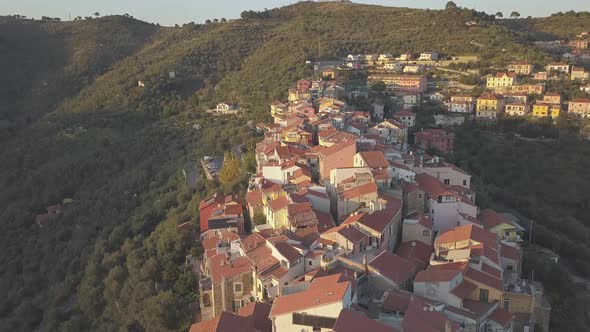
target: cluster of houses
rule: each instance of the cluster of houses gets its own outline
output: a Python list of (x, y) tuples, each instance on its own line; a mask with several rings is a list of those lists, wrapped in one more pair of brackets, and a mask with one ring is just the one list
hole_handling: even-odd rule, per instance
[[(530, 116), (540, 118), (555, 118), (565, 111), (583, 118), (590, 117), (590, 98), (577, 98), (567, 101), (558, 93), (547, 93), (544, 81), (568, 75), (579, 84), (581, 92), (589, 92), (590, 88), (588, 84), (590, 73), (582, 67), (578, 67), (565, 63), (552, 63), (546, 66), (545, 71), (541, 72), (534, 72), (534, 65), (526, 62), (518, 62), (507, 65), (506, 71), (486, 76), (486, 92), (480, 96), (466, 95), (451, 95), (447, 97), (441, 95), (441, 99), (444, 100), (449, 112), (473, 115), (479, 119), (495, 119), (501, 114), (512, 116)], [(537, 83), (523, 83), (526, 78)]]
[(432, 147), (449, 153), (453, 147), (453, 134), (441, 129), (417, 130), (414, 145), (408, 145), (408, 128), (415, 125), (415, 113), (404, 109), (385, 120), (382, 105), (374, 104), (371, 111), (356, 110), (327, 90), (333, 83), (303, 79), (290, 90), (287, 102), (272, 102), (273, 123), (256, 125), (265, 138), (256, 147), (257, 172), (251, 177), (246, 197), (213, 195), (200, 203), (200, 240), (204, 248), (203, 259), (199, 263), (200, 322), (191, 326), (191, 332), (226, 331), (397, 331), (412, 332), (435, 331), (547, 331), (550, 308), (539, 283), (521, 278), (523, 229), (512, 215), (478, 208), (469, 173), (439, 157), (425, 152)]

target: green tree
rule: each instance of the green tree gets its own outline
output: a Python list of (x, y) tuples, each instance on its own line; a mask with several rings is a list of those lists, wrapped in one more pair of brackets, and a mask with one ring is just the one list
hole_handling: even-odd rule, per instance
[(503, 18), (503, 13), (502, 12), (498, 12), (494, 15), (498, 18)]
[(382, 81), (376, 81), (371, 84), (371, 90), (375, 92), (380, 93), (384, 92), (386, 89), (386, 84)]
[(239, 178), (240, 172), (240, 160), (230, 153), (226, 152), (225, 154), (223, 166), (219, 173), (219, 179), (222, 184), (226, 186), (231, 185), (236, 182)]
[(512, 13), (511, 11), (510, 17), (513, 18), (517, 18), (521, 16), (519, 12), (515, 11), (513, 11)]
[(445, 5), (445, 9), (448, 10), (457, 9), (458, 7), (454, 1), (450, 1)]
[(267, 223), (266, 216), (263, 214), (255, 214), (253, 217), (253, 221), (254, 225), (263, 225)]
[(95, 12), (94, 15), (94, 16), (98, 18), (100, 15), (100, 13), (99, 12)]

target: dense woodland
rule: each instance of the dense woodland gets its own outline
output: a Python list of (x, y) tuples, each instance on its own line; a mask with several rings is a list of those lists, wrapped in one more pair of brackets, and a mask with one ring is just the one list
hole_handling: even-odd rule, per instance
[[(199, 199), (215, 191), (242, 192), (253, 161), (250, 152), (259, 137), (246, 123), (266, 119), (270, 100), (285, 96), (290, 83), (310, 73), (304, 61), (340, 57), (352, 52), (416, 52), (434, 50), (448, 54), (479, 54), (484, 61), (500, 62), (523, 56), (532, 61), (551, 61), (551, 56), (530, 48), (527, 33), (500, 23), (492, 16), (471, 10), (452, 9), (437, 11), (332, 3), (304, 3), (263, 12), (244, 12), (242, 20), (167, 28), (138, 21), (129, 16), (115, 16), (69, 22), (39, 21), (10, 17), (0, 18), (0, 145), (0, 221), (0, 264), (0, 330), (78, 331), (83, 330), (174, 331), (187, 329), (194, 317), (191, 305), (197, 299), (195, 278), (184, 266), (186, 254), (200, 252), (190, 234), (176, 231), (176, 225), (189, 221), (197, 227)], [(488, 138), (485, 132), (465, 130), (457, 160), (479, 177), (488, 199), (520, 210), (543, 225), (536, 238), (564, 255), (571, 252), (574, 263), (586, 257), (589, 221), (582, 212), (589, 202), (582, 185), (589, 161), (581, 144), (539, 149), (525, 144), (502, 144)], [(183, 184), (182, 169), (187, 162), (208, 155), (221, 154), (241, 143), (246, 153), (239, 172), (230, 169), (222, 185), (203, 180), (191, 191)], [(224, 99), (238, 104), (247, 112), (241, 117), (210, 117), (203, 110)], [(64, 215), (43, 229), (34, 224), (34, 215), (65, 199)], [(472, 19), (481, 23), (469, 29), (464, 23)], [(483, 144), (476, 140), (485, 140), (485, 154), (474, 150)], [(589, 273), (586, 260), (579, 271)], [(530, 163), (521, 158), (528, 153), (532, 159)], [(557, 211), (567, 211), (567, 220)], [(545, 31), (553, 33), (550, 22)], [(545, 21), (535, 21), (534, 29)], [(518, 176), (526, 168), (528, 176)], [(548, 202), (561, 209), (550, 209)], [(553, 163), (538, 162), (549, 158)], [(192, 129), (197, 122), (202, 129)]]

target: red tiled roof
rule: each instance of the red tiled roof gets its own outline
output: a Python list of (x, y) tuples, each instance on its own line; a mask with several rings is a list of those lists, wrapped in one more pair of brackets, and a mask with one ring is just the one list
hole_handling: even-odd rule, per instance
[(386, 250), (381, 253), (372, 260), (368, 265), (379, 271), (380, 274), (399, 285), (410, 278), (412, 275), (414, 268), (413, 264), (407, 260)]
[(278, 297), (274, 300), (269, 317), (272, 317), (298, 311), (304, 311), (316, 307), (322, 306), (333, 303), (343, 301), (348, 289), (351, 287), (349, 281), (342, 281), (340, 274), (316, 278), (312, 281), (306, 291)]
[(316, 211), (317, 218), (319, 222), (318, 229), (319, 232), (323, 232), (331, 228), (335, 227), (335, 224), (333, 218), (330, 214), (328, 214), (321, 212)]
[(244, 317), (250, 317), (253, 321), (253, 327), (259, 332), (272, 332), (272, 323), (269, 318), (269, 314), (271, 309), (271, 305), (266, 303), (257, 302), (253, 302), (239, 309), (238, 315)]
[(214, 256), (209, 259), (210, 264), (211, 278), (214, 285), (221, 281), (223, 277), (227, 278), (231, 277), (251, 271), (252, 265), (251, 261), (247, 257), (243, 256), (238, 258), (234, 260), (229, 260), (228, 256), (224, 253), (225, 254), (219, 254)]
[(343, 309), (340, 313), (332, 330), (335, 332), (356, 332), (360, 331), (383, 332), (397, 332), (400, 331), (383, 323), (371, 319), (359, 312), (354, 311), (350, 309)]
[(484, 272), (491, 275), (496, 278), (501, 279), (502, 279), (502, 270), (499, 270), (487, 264), (483, 263), (481, 269)]
[(378, 189), (377, 184), (373, 183), (374, 182), (370, 182), (365, 184), (352, 188), (341, 193), (340, 196), (344, 199), (348, 200), (356, 198), (360, 196), (366, 195), (374, 193), (377, 193)]
[(230, 204), (225, 206), (224, 213), (226, 215), (243, 215), (243, 209), (241, 205), (237, 204)]
[(507, 326), (514, 318), (514, 315), (507, 311), (499, 307), (494, 311), (490, 317), (490, 319), (498, 324), (503, 327)]
[(430, 198), (435, 199), (440, 196), (445, 195), (453, 195), (443, 183), (434, 177), (426, 173), (420, 173), (415, 176), (415, 180), (419, 187), (428, 194)]
[(453, 243), (461, 241), (470, 240), (480, 243), (484, 244), (484, 246), (497, 247), (498, 242), (497, 239), (497, 235), (494, 233), (474, 225), (470, 224), (471, 225), (462, 226), (449, 230), (438, 235), (438, 236), (435, 240), (435, 246), (437, 246), (448, 243)]
[(465, 274), (465, 278), (466, 278), (474, 282), (477, 282), (488, 286), (500, 291), (500, 292), (504, 292), (504, 288), (503, 281), (488, 274), (474, 269), (475, 268), (467, 267)]
[(225, 332), (229, 331), (242, 332), (256, 332), (254, 325), (254, 320), (247, 317), (239, 316), (233, 313), (224, 311), (221, 315), (210, 320), (202, 321), (191, 326), (189, 332)]
[(405, 332), (437, 332), (446, 331), (447, 324), (450, 328), (450, 332), (455, 332), (460, 330), (461, 328), (459, 324), (450, 320), (442, 313), (435, 310), (429, 310), (424, 308), (431, 308), (425, 301), (418, 298), (415, 298), (410, 305), (404, 316), (402, 324), (402, 330)]
[(262, 204), (262, 191), (258, 189), (256, 189), (256, 190), (248, 192), (246, 196), (246, 200), (248, 205), (252, 207), (254, 207), (258, 206)]
[(269, 208), (274, 211), (276, 211), (287, 208), (289, 202), (286, 196), (282, 196), (278, 198), (269, 202), (268, 203)]
[(501, 243), (500, 252), (501, 256), (515, 261), (519, 261), (521, 256), (519, 251), (517, 248)]
[(474, 284), (466, 280), (464, 280), (458, 284), (451, 292), (454, 295), (460, 299), (464, 299), (476, 289), (477, 289), (477, 285)]
[(253, 233), (242, 239), (242, 248), (247, 252), (257, 247), (266, 243), (266, 241), (263, 236), (257, 233)]
[(458, 275), (461, 274), (461, 270), (448, 270), (442, 269), (432, 268), (432, 265), (427, 269), (418, 273), (414, 281), (415, 282), (449, 282)]
[[(338, 233), (348, 240), (355, 244), (360, 242), (367, 237), (366, 235), (354, 227), (353, 227), (349, 225), (341, 225), (334, 228), (332, 229), (336, 229)], [(332, 230), (329, 230), (329, 231), (325, 233), (328, 233)]]
[(396, 253), (401, 257), (411, 262), (413, 262), (417, 270), (423, 270), (428, 266), (433, 249), (432, 247), (420, 241), (408, 241), (401, 243)]
[(359, 153), (361, 157), (369, 167), (374, 168), (385, 168), (389, 167), (389, 163), (386, 159), (382, 151), (368, 151), (366, 152), (361, 152)]
[(503, 224), (513, 225), (512, 223), (503, 216), (491, 209), (487, 209), (480, 212), (479, 219), (482, 223), (486, 229), (491, 229), (500, 225)]
[(405, 313), (412, 300), (413, 294), (409, 292), (394, 288), (394, 289), (389, 290), (384, 300), (382, 308), (387, 311)]
[(274, 244), (274, 246), (279, 253), (283, 256), (291, 263), (295, 262), (298, 259), (302, 257), (302, 254), (290, 244), (286, 241), (282, 241), (284, 242), (279, 242)]

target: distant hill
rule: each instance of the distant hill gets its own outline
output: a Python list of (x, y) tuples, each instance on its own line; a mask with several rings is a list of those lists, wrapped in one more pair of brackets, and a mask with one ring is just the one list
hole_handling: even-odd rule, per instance
[(499, 21), (501, 25), (513, 30), (528, 34), (529, 38), (539, 40), (547, 40), (570, 39), (574, 38), (582, 32), (590, 30), (590, 12), (577, 12), (571, 11), (564, 13), (557, 13), (548, 17), (538, 18), (516, 19), (507, 19)]
[[(188, 235), (176, 231), (176, 224), (189, 221), (196, 225), (198, 199), (216, 190), (243, 192), (245, 180), (225, 188), (201, 182), (194, 192), (183, 186), (181, 170), (187, 162), (208, 155), (221, 154), (240, 143), (250, 150), (259, 138), (246, 124), (248, 120), (257, 121), (267, 118), (267, 106), (271, 99), (284, 97), (291, 82), (311, 73), (304, 61), (346, 56), (350, 52), (389, 53), (435, 51), (448, 54), (478, 54), (484, 61), (505, 61), (522, 55), (532, 59), (547, 59), (548, 55), (527, 47), (530, 41), (522, 30), (495, 22), (490, 15), (470, 10), (422, 10), (339, 3), (301, 3), (268, 11), (244, 13), (245, 19), (204, 25), (190, 24), (177, 28), (164, 28), (120, 15), (73, 22), (48, 22), (0, 18), (0, 100), (0, 220), (0, 266), (0, 330), (80, 331), (88, 330), (166, 331), (187, 329), (192, 319), (189, 304), (195, 301), (195, 281), (183, 266), (188, 249), (196, 253), (200, 250)], [(236, 102), (247, 110), (244, 118), (213, 118), (200, 111), (221, 100)], [(40, 229), (33, 221), (36, 213), (69, 197), (74, 202), (64, 207), (64, 215), (49, 228)], [(466, 21), (477, 21), (477, 27), (466, 27)], [(193, 130), (194, 123), (203, 129)]]

